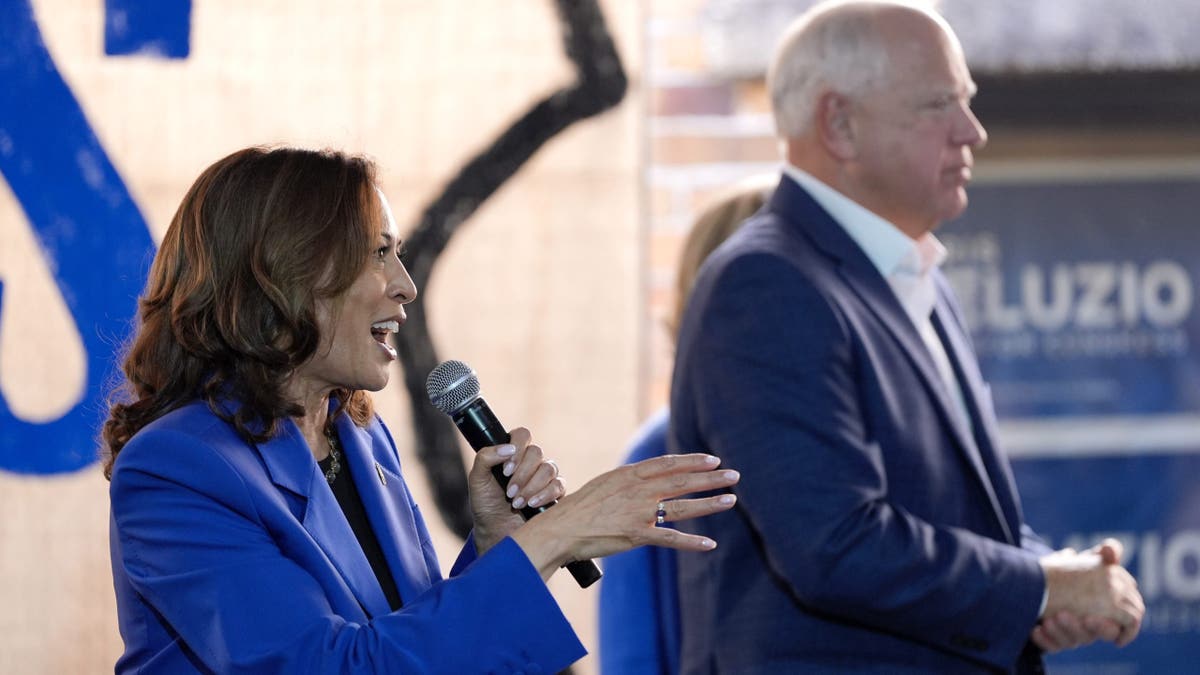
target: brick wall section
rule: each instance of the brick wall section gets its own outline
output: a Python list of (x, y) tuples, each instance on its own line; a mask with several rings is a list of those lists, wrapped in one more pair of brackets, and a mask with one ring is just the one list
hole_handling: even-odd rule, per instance
[(735, 79), (715, 74), (706, 52), (704, 12), (707, 0), (648, 0), (645, 31), (645, 57), (643, 72), (646, 107), (644, 166), (642, 181), (645, 205), (642, 250), (643, 279), (646, 287), (642, 317), (642, 386), (640, 412), (645, 416), (667, 402), (674, 349), (664, 324), (674, 305), (674, 283), (679, 252), (694, 215), (710, 201), (714, 193), (749, 175), (778, 171), (778, 147), (773, 132), (764, 78)]

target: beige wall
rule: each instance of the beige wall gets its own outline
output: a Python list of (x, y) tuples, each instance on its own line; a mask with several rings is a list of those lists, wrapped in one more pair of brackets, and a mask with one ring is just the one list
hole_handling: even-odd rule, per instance
[[(316, 0), (195, 0), (191, 56), (179, 61), (103, 56), (103, 2), (76, 0), (35, 0), (38, 23), (58, 66), (158, 239), (189, 182), (210, 162), (242, 145), (269, 142), (338, 147), (374, 155), (403, 230), (470, 154), (485, 145), (531, 102), (569, 81), (571, 73), (562, 53), (552, 1), (460, 0), (453, 2), (355, 0), (333, 4)], [(526, 424), (553, 454), (574, 486), (616, 463), (640, 416), (638, 375), (642, 288), (639, 172), (641, 3), (612, 0), (601, 2), (632, 81), (622, 107), (578, 125), (551, 142), (471, 220), (443, 255), (429, 293), (433, 330), (442, 355), (467, 360), (479, 371), (488, 398), (506, 424)], [(46, 478), (0, 474), (0, 673), (108, 673), (120, 651), (107, 550), (107, 486), (95, 466), (76, 474)], [(82, 343), (8, 186), (0, 179), (0, 274), (6, 289), (0, 328), (0, 385), (24, 419), (50, 419), (71, 408), (82, 387)], [(407, 474), (420, 502), (431, 503), (407, 433), (407, 402), (397, 374), (377, 402), (407, 460)], [(550, 584), (592, 654), (578, 672), (595, 672), (594, 589), (581, 592), (565, 574)], [(452, 560), (458, 547), (434, 516), (430, 516), (441, 558)], [(469, 304), (454, 301), (469, 290), (477, 300)]]

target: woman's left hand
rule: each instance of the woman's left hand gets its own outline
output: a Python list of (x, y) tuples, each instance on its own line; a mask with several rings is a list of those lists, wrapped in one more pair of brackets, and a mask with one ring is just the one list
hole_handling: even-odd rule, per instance
[[(510, 444), (487, 447), (477, 452), (468, 477), (468, 485), (475, 526), (474, 536), (477, 552), (481, 555), (524, 523), (519, 510), (527, 505), (535, 508), (557, 500), (567, 492), (554, 461), (545, 459), (540, 447), (531, 443), (531, 434), (526, 428), (517, 428), (510, 431)], [(507, 495), (490, 471), (494, 466), (501, 466), (509, 479)]]

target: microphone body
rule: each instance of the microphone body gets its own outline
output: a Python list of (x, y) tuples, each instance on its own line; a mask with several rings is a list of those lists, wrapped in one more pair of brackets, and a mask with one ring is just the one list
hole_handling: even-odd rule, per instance
[[(509, 443), (510, 436), (483, 398), (478, 395), (478, 382), (468, 365), (456, 361), (447, 361), (437, 367), (430, 375), (427, 385), (430, 397), (435, 406), (449, 415), (470, 446), (476, 451), (486, 447)], [(565, 565), (581, 588), (587, 588), (601, 578), (602, 573), (592, 560), (577, 560)], [(455, 380), (448, 389), (437, 390), (434, 383), (439, 374), (444, 381), (446, 366), (461, 366), (469, 374)], [(527, 520), (555, 505), (556, 500), (535, 508), (526, 506), (519, 510), (523, 518)], [(448, 394), (455, 394), (455, 388), (465, 392), (466, 401), (448, 410), (444, 405)], [(510, 477), (503, 474), (503, 465), (496, 465), (491, 470), (502, 489), (507, 489)]]
[[(478, 397), (458, 413), (452, 416), (454, 423), (473, 449), (478, 451), (485, 447), (498, 445), (510, 442), (510, 436), (483, 398)], [(520, 511), (523, 517), (527, 520), (537, 515), (556, 502), (556, 501), (534, 508), (525, 505)], [(491, 471), (502, 488), (507, 489), (510, 477), (503, 474), (503, 464), (492, 467)]]

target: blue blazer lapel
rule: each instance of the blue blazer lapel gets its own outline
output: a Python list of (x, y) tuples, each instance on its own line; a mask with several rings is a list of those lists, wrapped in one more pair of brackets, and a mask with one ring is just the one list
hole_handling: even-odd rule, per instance
[[(886, 282), (873, 266), (866, 272), (854, 269), (849, 265), (844, 265), (838, 270), (849, 287), (860, 297), (868, 308), (901, 346), (903, 351), (918, 374), (944, 422), (975, 465), (979, 463), (968, 424), (958, 413), (927, 346), (909, 317)], [(870, 265), (864, 254), (863, 261)]]
[(995, 429), (991, 421), (991, 399), (976, 360), (958, 323), (954, 317), (945, 290), (939, 282), (938, 298), (933, 317), (934, 326), (946, 349), (950, 361), (960, 384), (967, 407), (974, 423), (976, 446), (974, 463), (1009, 543), (1020, 545), (1018, 535), (1022, 519), (1015, 484), (1006, 463), (1000, 459)]
[(944, 421), (973, 465), (981, 468), (967, 422), (961, 419), (938, 371), (932, 356), (914, 325), (885, 279), (859, 246), (833, 218), (795, 182), (785, 176), (772, 199), (772, 207), (810, 239), (814, 245), (837, 263), (836, 268), (841, 278), (900, 345), (919, 376)]
[(369, 520), (382, 549), (402, 600), (407, 603), (432, 586), (432, 580), (423, 555), (421, 538), (414, 518), (406, 485), (398, 473), (384, 465), (392, 464), (385, 459), (391, 450), (381, 453), (386, 461), (376, 459), (375, 439), (368, 431), (357, 426), (345, 415), (341, 415), (335, 422), (346, 458)]
[(333, 565), (368, 616), (378, 616), (391, 611), (371, 567), (331, 490), (320, 471), (303, 436), (291, 419), (280, 421), (278, 434), (257, 446), (274, 484), (308, 500), (301, 524)]
[[(967, 420), (962, 419), (923, 340), (892, 290), (878, 270), (850, 235), (795, 182), (785, 176), (772, 199), (771, 206), (812, 241), (815, 246), (836, 262), (837, 272), (849, 287), (899, 344), (917, 373), (945, 424), (986, 492), (1006, 539), (1012, 544), (1014, 530), (1009, 526)], [(962, 363), (958, 355), (965, 352), (953, 350), (947, 343), (948, 356), (953, 364)], [(971, 406), (975, 397), (965, 392)], [(939, 288), (939, 305), (945, 289)], [(962, 385), (965, 391), (972, 386)]]

